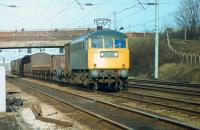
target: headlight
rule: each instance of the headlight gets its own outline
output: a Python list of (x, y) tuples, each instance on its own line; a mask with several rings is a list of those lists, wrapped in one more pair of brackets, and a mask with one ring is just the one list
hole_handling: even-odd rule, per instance
[(117, 51), (116, 53), (115, 51), (114, 56), (117, 57), (118, 55)]
[(102, 53), (101, 51), (100, 56), (103, 57), (104, 55), (103, 51)]
[(91, 73), (92, 78), (98, 78), (99, 76), (99, 74), (97, 70), (92, 70)]
[(121, 70), (120, 72), (120, 76), (123, 78), (127, 78), (128, 76), (128, 70)]

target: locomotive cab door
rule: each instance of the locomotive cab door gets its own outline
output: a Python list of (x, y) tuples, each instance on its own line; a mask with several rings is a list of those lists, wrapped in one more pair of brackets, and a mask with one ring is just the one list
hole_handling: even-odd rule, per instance
[(70, 71), (71, 73), (70, 60), (70, 43), (66, 44), (64, 48), (65, 48), (65, 74), (69, 73)]

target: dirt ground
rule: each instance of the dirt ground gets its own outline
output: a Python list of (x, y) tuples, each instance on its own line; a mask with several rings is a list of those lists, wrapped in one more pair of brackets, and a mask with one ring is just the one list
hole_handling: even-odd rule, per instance
[[(0, 120), (0, 126), (2, 126), (8, 123), (8, 127), (2, 128), (5, 130), (26, 129), (24, 130), (31, 129), (52, 130), (56, 129), (61, 130), (87, 130), (88, 128), (74, 120), (75, 119), (70, 118), (66, 115), (55, 108), (54, 107), (43, 102), (36, 97), (34, 96), (34, 92), (32, 95), (28, 94), (23, 90), (17, 87), (12, 84), (7, 82), (6, 87), (7, 85), (7, 93), (9, 93), (10, 94), (6, 97), (11, 100), (15, 99), (19, 99), (23, 101), (23, 105), (21, 107), (14, 109), (17, 112), (9, 112), (12, 113), (17, 113), (16, 116), (12, 116), (11, 120), (9, 116), (4, 116), (4, 120)], [(40, 107), (41, 114), (42, 118), (45, 118), (45, 120), (49, 119), (58, 121), (62, 121), (63, 124), (69, 124), (69, 127), (63, 126), (61, 126), (55, 123), (51, 123), (43, 121), (41, 121), (40, 117), (39, 119), (37, 118), (38, 114), (33, 111), (33, 106), (35, 106), (35, 104)], [(9, 105), (8, 108), (10, 108)], [(16, 119), (17, 116), (17, 121)]]

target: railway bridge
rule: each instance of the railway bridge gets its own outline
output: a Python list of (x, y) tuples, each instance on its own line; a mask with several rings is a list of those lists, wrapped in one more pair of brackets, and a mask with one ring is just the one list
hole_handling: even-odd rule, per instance
[(21, 48), (48, 48), (63, 47), (66, 43), (70, 42), (72, 38), (90, 31), (95, 29), (83, 29), (79, 28), (77, 29), (65, 29), (57, 30), (59, 29), (49, 30), (27, 30), (27, 31), (23, 29), (19, 31), (0, 31), (0, 49), (4, 49)]

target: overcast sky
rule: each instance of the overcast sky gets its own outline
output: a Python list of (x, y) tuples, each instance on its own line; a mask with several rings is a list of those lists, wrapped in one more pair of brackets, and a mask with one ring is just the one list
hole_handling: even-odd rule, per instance
[[(146, 30), (151, 31), (154, 27), (154, 6), (148, 6), (144, 3), (155, 2), (155, 0), (139, 0), (142, 2), (145, 9), (140, 5), (138, 4), (137, 0), (78, 0), (83, 6), (84, 10), (73, 0), (1, 0), (0, 4), (9, 5), (16, 5), (20, 7), (16, 8), (11, 8), (1, 5), (0, 8), (0, 14), (1, 18), (0, 23), (0, 30), (14, 30), (23, 28), (28, 29), (42, 29), (65, 28), (90, 27), (95, 27), (94, 22), (94, 18), (110, 18), (112, 21), (111, 27), (113, 27), (113, 20), (114, 17), (113, 12), (117, 11), (117, 21), (118, 27), (124, 27), (126, 31), (142, 31)], [(171, 12), (175, 12), (177, 10), (181, 0), (160, 0), (160, 26), (163, 27), (163, 21), (170, 21), (171, 23), (172, 17)], [(85, 6), (86, 3), (90, 3), (95, 4), (92, 6)]]

